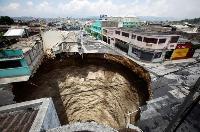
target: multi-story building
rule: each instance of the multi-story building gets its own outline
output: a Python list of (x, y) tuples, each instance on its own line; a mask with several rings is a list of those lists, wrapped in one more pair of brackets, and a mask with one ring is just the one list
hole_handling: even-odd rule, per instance
[(136, 29), (118, 28), (114, 29), (108, 28), (104, 30), (103, 37), (103, 41), (107, 42), (109, 45), (109, 43), (119, 49), (123, 51), (132, 57), (139, 60), (150, 62), (161, 62), (165, 60), (170, 60), (173, 52), (177, 45), (180, 36), (172, 33), (173, 32), (161, 32), (157, 31), (155, 32), (145, 29), (146, 30), (140, 29)]
[(94, 21), (91, 25), (90, 32), (92, 35), (93, 36), (97, 39), (101, 40), (103, 37), (103, 27), (104, 29), (107, 28), (130, 28), (139, 27), (140, 23), (139, 19), (135, 17), (107, 17), (107, 15), (102, 15), (101, 17), (100, 15), (100, 20), (98, 20)]
[[(14, 82), (27, 81), (32, 74), (34, 73), (41, 63), (43, 56), (43, 44), (40, 35), (36, 35), (26, 38), (21, 38), (19, 42), (13, 44), (5, 47), (0, 50), (0, 84), (5, 84)], [(15, 37), (17, 36), (13, 33), (16, 33), (18, 36), (18, 32), (13, 32), (18, 30), (13, 29), (8, 31), (10, 32), (9, 37), (13, 37), (11, 35), (12, 32), (14, 38)]]
[(92, 36), (93, 36), (97, 39), (101, 40), (102, 38), (102, 34), (103, 28), (108, 27), (118, 27), (118, 22), (113, 21), (101, 20), (96, 20), (91, 26), (91, 32)]
[(102, 40), (107, 43), (113, 46), (114, 46), (115, 42), (115, 38), (114, 37), (116, 28), (117, 29), (119, 28), (114, 27), (112, 28), (103, 28), (102, 33)]
[(140, 22), (138, 18), (136, 17), (130, 16), (126, 16), (128, 17), (107, 17), (107, 20), (111, 21), (115, 21), (118, 22), (118, 27), (131, 28), (140, 26)]

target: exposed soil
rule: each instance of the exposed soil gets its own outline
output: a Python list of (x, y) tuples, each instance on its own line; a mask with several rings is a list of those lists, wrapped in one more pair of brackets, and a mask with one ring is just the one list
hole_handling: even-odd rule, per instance
[[(145, 80), (140, 78), (129, 69), (120, 64), (112, 62), (102, 62), (101, 60), (91, 61), (86, 57), (85, 59), (78, 56), (79, 57), (62, 58), (46, 61), (40, 68), (33, 78), (31, 78), (28, 82), (18, 83), (14, 83), (14, 92), (16, 96), (15, 99), (18, 102), (40, 98), (45, 97), (52, 97), (57, 111), (62, 124), (78, 122), (94, 121), (98, 123), (108, 125), (112, 127), (117, 129), (125, 127), (127, 122), (131, 122), (133, 123), (137, 120), (139, 112), (135, 112), (129, 116), (127, 114), (134, 111), (149, 98), (150, 94), (147, 89), (148, 89), (148, 84)], [(148, 91), (148, 95), (144, 93)]]

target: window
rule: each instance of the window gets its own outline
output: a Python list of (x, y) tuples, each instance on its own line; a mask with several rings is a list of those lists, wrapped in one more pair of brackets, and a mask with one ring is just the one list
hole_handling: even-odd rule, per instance
[(157, 40), (159, 39), (154, 38), (150, 38), (144, 37), (144, 38), (143, 42), (150, 43), (152, 43), (157, 44)]
[(179, 38), (179, 36), (174, 36), (172, 37), (171, 38), (170, 44), (171, 43), (177, 43)]
[(142, 51), (141, 54), (140, 59), (146, 61), (151, 61), (153, 59), (153, 55), (155, 55), (151, 52)]
[(110, 39), (108, 39), (108, 44), (110, 44)]
[(128, 53), (129, 45), (125, 42), (118, 39), (116, 39), (115, 47), (116, 47), (121, 50), (127, 53)]
[(159, 39), (159, 43), (158, 41), (159, 44), (167, 42), (166, 41), (166, 39)]
[(154, 58), (154, 59), (159, 58), (161, 57), (162, 53), (163, 52), (157, 52), (159, 53), (155, 53)]
[(21, 67), (22, 66), (19, 60), (13, 60), (11, 61), (0, 61), (0, 69), (12, 68)]
[(138, 41), (142, 41), (142, 37), (141, 36), (137, 36), (137, 39)]
[(136, 38), (136, 35), (132, 34), (131, 38), (134, 39)]
[(120, 31), (115, 31), (116, 34), (120, 35)]
[(107, 37), (105, 36), (103, 36), (103, 41), (107, 43)]
[(132, 48), (132, 53), (136, 55), (138, 57), (140, 57), (141, 51), (135, 48)]
[(122, 32), (122, 36), (127, 37), (129, 37), (129, 33)]

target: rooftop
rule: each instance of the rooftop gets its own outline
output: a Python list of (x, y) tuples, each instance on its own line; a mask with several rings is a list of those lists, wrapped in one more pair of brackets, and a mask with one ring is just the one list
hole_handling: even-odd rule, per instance
[(37, 109), (27, 108), (28, 109), (14, 111), (12, 112), (8, 112), (0, 113), (0, 130), (3, 131), (19, 131), (24, 132), (29, 131), (34, 120), (36, 116), (38, 111)]
[(10, 29), (3, 35), (7, 37), (16, 36), (22, 36), (25, 32), (25, 30), (23, 29)]
[(54, 108), (53, 103), (51, 98), (43, 98), (41, 99), (40, 99), (13, 104), (0, 107), (0, 131), (19, 132), (25, 132), (29, 131), (33, 132), (38, 131), (45, 131), (45, 130), (60, 126), (60, 124), (58, 120), (57, 115)]
[(41, 40), (39, 33), (38, 35), (31, 36), (27, 38), (23, 38), (23, 40), (16, 43), (8, 47), (11, 49), (22, 49), (22, 50), (24, 53), (28, 51), (34, 46), (36, 42), (40, 42)]
[(176, 32), (171, 31), (171, 28), (159, 26), (142, 26), (144, 27), (132, 28), (123, 28), (125, 27), (119, 28), (120, 30), (129, 32), (139, 34), (150, 36), (180, 36), (175, 33)]
[[(43, 32), (42, 36), (44, 44), (44, 50), (48, 50), (54, 47), (56, 47), (54, 46), (63, 42), (70, 43), (77, 43), (77, 39), (79, 34), (78, 33), (77, 31), (48, 31), (44, 33)], [(76, 50), (77, 50), (77, 48), (73, 49)]]

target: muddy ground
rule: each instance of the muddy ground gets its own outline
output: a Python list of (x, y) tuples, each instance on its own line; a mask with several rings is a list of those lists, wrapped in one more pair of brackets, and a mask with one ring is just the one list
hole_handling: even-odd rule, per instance
[(58, 113), (59, 118), (62, 124), (72, 123), (77, 122), (94, 121), (98, 123), (108, 125), (114, 128), (121, 128), (125, 127), (126, 123), (130, 122), (134, 123), (137, 119), (138, 112), (131, 114), (131, 116), (127, 115), (129, 113), (134, 111), (138, 109), (139, 105), (146, 100), (144, 98), (145, 95), (138, 90), (145, 87), (143, 80), (139, 79), (123, 66), (112, 63), (93, 64), (91, 63), (89, 64), (79, 60), (80, 58), (68, 58), (63, 59), (59, 58), (54, 60), (46, 61), (40, 68), (33, 78), (31, 78), (28, 82), (18, 83), (14, 83), (14, 87), (13, 89), (15, 96), (15, 100), (18, 102), (46, 97), (52, 97), (54, 102), (55, 107)]

